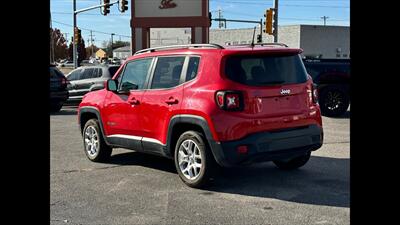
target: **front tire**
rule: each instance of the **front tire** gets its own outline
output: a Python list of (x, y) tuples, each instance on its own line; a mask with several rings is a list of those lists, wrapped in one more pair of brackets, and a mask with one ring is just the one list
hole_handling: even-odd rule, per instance
[(187, 131), (182, 134), (179, 138), (175, 147), (175, 151), (174, 156), (176, 169), (181, 180), (187, 185), (194, 188), (199, 188), (205, 186), (208, 182), (212, 175), (215, 170), (215, 165), (216, 163), (203, 135), (201, 133), (194, 131)]
[(83, 135), (84, 149), (85, 153), (89, 160), (93, 161), (94, 162), (105, 162), (109, 161), (112, 152), (112, 148), (106, 144), (103, 138), (103, 136), (99, 127), (99, 123), (97, 119), (91, 119), (86, 122), (82, 134)]
[(311, 154), (311, 152), (308, 152), (307, 154), (300, 156), (294, 158), (289, 160), (279, 160), (273, 161), (275, 165), (279, 168), (283, 170), (293, 170), (299, 168), (303, 166), (309, 161)]

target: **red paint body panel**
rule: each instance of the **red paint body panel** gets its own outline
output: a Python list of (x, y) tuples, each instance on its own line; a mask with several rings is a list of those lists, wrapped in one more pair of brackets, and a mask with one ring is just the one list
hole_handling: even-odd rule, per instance
[[(166, 132), (168, 129), (169, 122), (172, 117), (177, 114), (180, 114), (180, 109), (183, 97), (183, 86), (181, 85), (177, 87), (170, 89), (161, 89), (147, 90), (143, 98), (141, 107), (142, 111), (141, 118), (142, 122), (143, 136), (149, 138), (155, 139), (159, 141), (164, 144), (166, 143)], [(176, 100), (176, 103), (168, 103), (165, 101), (172, 100), (172, 99)]]
[[(139, 54), (128, 58), (126, 62), (140, 58), (177, 55), (196, 55), (201, 57), (197, 78), (173, 88), (136, 91), (131, 91), (130, 95), (123, 96), (104, 90), (89, 93), (83, 100), (80, 106), (93, 106), (99, 108), (105, 130), (106, 135), (117, 134), (122, 134), (138, 136), (155, 139), (166, 145), (169, 121), (174, 115), (183, 114), (198, 115), (206, 120), (214, 140), (218, 142), (238, 140), (255, 133), (316, 124), (322, 127), (322, 121), (319, 106), (313, 102), (311, 97), (312, 83), (311, 79), (304, 83), (287, 85), (278, 85), (262, 87), (249, 86), (232, 81), (226, 78), (223, 71), (226, 56), (240, 54), (299, 54), (303, 50), (297, 49), (269, 46), (271, 47), (241, 47), (221, 49), (190, 49), (168, 50)], [(243, 111), (226, 111), (219, 108), (216, 103), (215, 96), (216, 92), (222, 90), (233, 90), (243, 92), (244, 106)], [(128, 99), (134, 97), (141, 102), (134, 106), (127, 103)], [(172, 97), (177, 100), (177, 104), (168, 104), (164, 102)], [(284, 96), (280, 93), (282, 89), (291, 89), (290, 94)], [(117, 72), (113, 79), (117, 77), (119, 72)]]

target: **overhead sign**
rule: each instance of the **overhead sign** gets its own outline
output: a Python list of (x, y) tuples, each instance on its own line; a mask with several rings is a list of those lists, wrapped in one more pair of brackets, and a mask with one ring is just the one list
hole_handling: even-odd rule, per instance
[(134, 4), (134, 17), (153, 17), (151, 18), (158, 17), (193, 17), (202, 16), (202, 0), (133, 0)]
[(173, 2), (173, 0), (162, 0), (161, 3), (162, 4), (158, 7), (161, 9), (174, 8), (177, 6), (176, 3)]

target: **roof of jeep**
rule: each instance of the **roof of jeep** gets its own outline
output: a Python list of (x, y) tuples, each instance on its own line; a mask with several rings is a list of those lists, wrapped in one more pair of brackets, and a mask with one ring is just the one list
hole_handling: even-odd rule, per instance
[(221, 46), (222, 48), (207, 47), (197, 48), (191, 48), (185, 47), (173, 49), (161, 49), (156, 51), (152, 51), (135, 54), (126, 59), (129, 60), (139, 58), (155, 56), (162, 56), (182, 54), (198, 54), (215, 52), (215, 53), (223, 55), (246, 54), (246, 55), (251, 54), (263, 54), (268, 53), (285, 54), (300, 54), (303, 50), (299, 48), (293, 48), (287, 47), (280, 45), (274, 45), (266, 45), (262, 46), (258, 45), (252, 47), (249, 45), (235, 45)]

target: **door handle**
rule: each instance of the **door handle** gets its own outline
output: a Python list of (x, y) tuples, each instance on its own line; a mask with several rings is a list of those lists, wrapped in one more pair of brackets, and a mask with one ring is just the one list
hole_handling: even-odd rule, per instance
[(129, 103), (133, 105), (138, 105), (140, 103), (139, 100), (135, 99), (137, 98), (131, 98), (133, 99), (129, 99), (128, 102)]
[(178, 99), (173, 98), (175, 97), (170, 97), (169, 99), (165, 101), (166, 103), (170, 105), (173, 104), (177, 104), (179, 102)]

